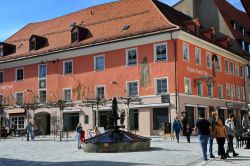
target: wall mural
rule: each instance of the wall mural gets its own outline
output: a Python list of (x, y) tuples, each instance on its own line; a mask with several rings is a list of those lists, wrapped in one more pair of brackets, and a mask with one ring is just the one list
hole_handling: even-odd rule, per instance
[(214, 54), (212, 57), (212, 64), (213, 76), (216, 77), (216, 75), (218, 67), (218, 59), (216, 55)]
[(144, 57), (141, 65), (140, 66), (140, 78), (141, 86), (144, 88), (148, 87), (151, 83), (150, 70), (150, 66), (148, 62), (147, 57)]

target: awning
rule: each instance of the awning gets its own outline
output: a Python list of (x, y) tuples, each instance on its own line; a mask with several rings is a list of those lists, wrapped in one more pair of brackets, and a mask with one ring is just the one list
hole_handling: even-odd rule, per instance
[(6, 110), (4, 111), (8, 114), (21, 114), (25, 113), (25, 110), (20, 108), (13, 108), (15, 109)]
[(157, 103), (155, 104), (151, 104), (137, 105), (132, 105), (128, 108), (140, 108), (155, 107), (169, 107), (169, 103)]
[(63, 113), (78, 113), (82, 110), (78, 108), (74, 109), (67, 109), (63, 110)]
[(216, 108), (221, 109), (225, 109), (226, 111), (227, 107), (226, 107), (221, 106)]

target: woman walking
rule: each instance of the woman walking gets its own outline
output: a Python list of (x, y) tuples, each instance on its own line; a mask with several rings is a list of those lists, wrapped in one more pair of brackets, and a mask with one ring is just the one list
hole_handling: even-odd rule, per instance
[(81, 123), (78, 123), (77, 128), (76, 126), (76, 131), (78, 134), (78, 139), (77, 137), (78, 143), (78, 149), (81, 149), (81, 143), (82, 141), (81, 140), (83, 131), (82, 128)]
[(227, 132), (225, 127), (222, 123), (222, 122), (218, 117), (215, 122), (215, 124), (212, 132), (213, 138), (216, 138), (218, 145), (218, 155), (221, 155), (221, 159), (223, 159), (223, 160), (227, 158), (227, 157), (225, 153), (225, 151), (224, 146), (226, 137), (228, 141), (228, 139)]
[(176, 135), (177, 143), (179, 143), (180, 130), (182, 130), (182, 126), (180, 121), (177, 115), (176, 117), (173, 124), (173, 131), (174, 131)]

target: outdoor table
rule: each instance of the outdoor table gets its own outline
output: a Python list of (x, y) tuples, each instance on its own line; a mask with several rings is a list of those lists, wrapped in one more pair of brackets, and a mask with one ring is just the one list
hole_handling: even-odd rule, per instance
[(242, 137), (243, 135), (243, 139), (244, 137), (247, 141), (246, 146), (246, 149), (250, 149), (250, 132), (245, 132), (247, 133), (243, 133)]

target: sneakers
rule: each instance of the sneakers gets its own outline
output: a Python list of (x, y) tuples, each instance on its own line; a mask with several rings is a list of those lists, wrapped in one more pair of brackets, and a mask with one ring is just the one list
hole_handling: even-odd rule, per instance
[(214, 158), (216, 157), (212, 154), (211, 153), (210, 158)]
[(240, 154), (234, 153), (233, 156), (234, 157), (238, 156)]

